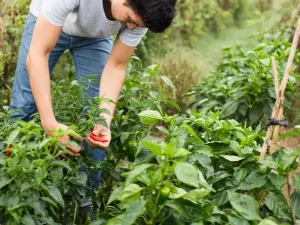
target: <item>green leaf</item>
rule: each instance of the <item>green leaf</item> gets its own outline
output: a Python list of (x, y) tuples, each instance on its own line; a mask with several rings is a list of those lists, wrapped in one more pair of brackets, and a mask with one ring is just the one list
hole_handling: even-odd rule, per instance
[(244, 219), (249, 220), (261, 220), (259, 213), (259, 206), (257, 202), (251, 197), (247, 195), (236, 193), (229, 191), (228, 192), (228, 197), (230, 202), (232, 206)]
[(162, 156), (164, 154), (164, 150), (165, 146), (161, 143), (157, 143), (149, 141), (143, 140), (141, 141), (144, 146), (145, 147), (147, 148), (157, 156)]
[(237, 168), (234, 173), (233, 176), (234, 179), (233, 182), (235, 185), (239, 185), (242, 181), (247, 175), (247, 170), (244, 168)]
[(101, 219), (99, 220), (95, 220), (91, 223), (88, 225), (104, 225), (108, 222), (105, 220)]
[(228, 203), (229, 199), (228, 198), (228, 193), (225, 189), (224, 191), (218, 192), (217, 194), (213, 195), (212, 203), (216, 205), (217, 206), (221, 206), (227, 203)]
[(204, 143), (200, 138), (192, 136), (193, 137), (188, 137), (186, 140), (186, 142), (189, 142), (194, 145), (197, 146), (201, 147), (204, 146)]
[(161, 78), (164, 82), (165, 83), (170, 87), (173, 89), (176, 89), (174, 85), (170, 79), (168, 77), (164, 76), (160, 76)]
[(271, 183), (274, 185), (277, 190), (281, 191), (285, 183), (285, 177), (279, 174), (273, 173), (271, 173), (270, 176)]
[(164, 120), (158, 111), (150, 110), (146, 110), (148, 111), (144, 111), (138, 114), (139, 117), (143, 123), (148, 125), (152, 125), (156, 123), (160, 120)]
[(124, 214), (120, 215), (116, 217), (114, 217), (108, 221), (106, 225), (122, 225), (122, 221), (123, 221)]
[(187, 156), (191, 154), (191, 152), (186, 149), (182, 148), (178, 148), (180, 149), (177, 149), (170, 153), (170, 157), (172, 158), (181, 157)]
[(47, 138), (45, 139), (39, 144), (39, 148), (43, 148), (45, 145), (51, 141), (51, 138)]
[(58, 206), (51, 198), (47, 197), (41, 197), (40, 199), (48, 205), (50, 205), (54, 207), (58, 208)]
[(294, 176), (293, 174), (294, 182), (294, 186), (297, 192), (300, 193), (300, 174), (295, 174)]
[(197, 137), (198, 138), (197, 134), (195, 133), (192, 127), (191, 127), (187, 124), (182, 124), (180, 127), (182, 128), (188, 133), (194, 137)]
[(122, 144), (126, 143), (129, 138), (130, 134), (129, 132), (123, 132), (120, 137), (120, 139)]
[(190, 160), (195, 161), (193, 160), (197, 160), (205, 169), (207, 169), (208, 172), (213, 173), (214, 173), (214, 168), (212, 164), (212, 162), (209, 156), (202, 154), (194, 154), (190, 156)]
[(181, 197), (187, 200), (189, 200), (195, 203), (196, 204), (198, 203), (196, 202), (202, 199), (207, 196), (210, 192), (209, 190), (203, 188), (199, 189), (196, 189), (192, 190)]
[(130, 204), (128, 208), (126, 210), (123, 219), (122, 225), (130, 225), (134, 224), (137, 218), (142, 215), (145, 211), (145, 207), (146, 203), (143, 199), (139, 198)]
[(27, 215), (23, 217), (22, 220), (22, 224), (27, 225), (36, 225), (35, 221), (34, 220), (31, 215)]
[(296, 192), (294, 192), (291, 197), (291, 206), (292, 210), (297, 218), (300, 218), (300, 193)]
[(268, 167), (274, 169), (279, 167), (277, 166), (279, 166), (277, 162), (273, 161), (270, 159), (266, 159), (262, 161), (261, 160), (261, 164), (262, 164)]
[(13, 130), (9, 135), (7, 142), (7, 144), (12, 144), (13, 142), (16, 138), (20, 132), (20, 128), (16, 128), (18, 129)]
[(0, 165), (5, 166), (6, 164), (6, 160), (5, 159), (1, 159), (0, 157)]
[(75, 185), (84, 186), (86, 185), (87, 181), (87, 174), (85, 172), (79, 171), (81, 172), (76, 172), (75, 178), (74, 176), (70, 177), (70, 179), (68, 181)]
[(144, 188), (142, 188), (136, 184), (128, 184), (130, 185), (126, 187), (121, 193), (118, 197), (117, 199), (120, 201), (123, 201), (128, 198), (135, 194), (140, 193), (140, 191)]
[(55, 202), (62, 206), (64, 205), (64, 201), (61, 194), (59, 190), (56, 186), (50, 186), (42, 185), (43, 189), (47, 192), (48, 196), (52, 198)]
[(198, 171), (199, 181), (200, 185), (211, 191), (215, 191), (212, 187), (212, 186), (208, 184), (203, 175), (201, 171), (199, 169)]
[(267, 218), (263, 220), (257, 225), (279, 225), (277, 223), (270, 219)]
[(183, 217), (194, 221), (204, 220), (207, 218), (209, 218), (212, 212), (212, 210), (204, 208), (199, 204), (196, 204), (190, 201), (180, 198), (166, 203), (166, 207), (167, 206), (174, 209), (176, 211)]
[(9, 178), (8, 176), (4, 175), (4, 176), (0, 178), (0, 189), (1, 189), (12, 182), (14, 179), (15, 178)]
[(175, 170), (175, 174), (178, 179), (182, 182), (188, 185), (198, 188), (199, 186), (198, 178), (198, 174), (196, 168), (192, 165), (188, 163), (182, 162), (178, 162), (180, 163), (176, 163)]
[(187, 193), (184, 189), (176, 187), (171, 187), (170, 190), (171, 190), (170, 192), (169, 199), (176, 199), (181, 197)]
[(163, 102), (165, 102), (174, 108), (178, 111), (180, 112), (181, 110), (180, 106), (175, 102), (170, 100), (163, 100)]
[(228, 117), (236, 112), (237, 108), (238, 108), (238, 104), (239, 104), (237, 100), (233, 100), (228, 102), (223, 106), (222, 118), (223, 116), (223, 118)]
[(164, 154), (168, 155), (169, 156), (170, 156), (175, 153), (175, 150), (177, 147), (178, 142), (176, 141), (171, 141), (170, 143), (166, 144), (164, 150)]
[(259, 61), (266, 66), (269, 66), (270, 62), (270, 59), (268, 58), (264, 59), (260, 59)]
[(127, 177), (126, 182), (126, 186), (127, 186), (131, 183), (134, 178), (135, 178), (147, 169), (153, 165), (150, 164), (143, 164), (135, 166), (133, 170), (127, 173), (124, 173), (123, 176)]
[(237, 217), (234, 217), (229, 215), (227, 216), (230, 223), (230, 225), (250, 225), (248, 221)]
[(246, 158), (237, 156), (230, 155), (219, 155), (229, 161), (233, 162), (240, 161)]
[(199, 222), (195, 222), (190, 225), (203, 225), (205, 224), (201, 221)]
[(107, 204), (108, 205), (114, 201), (117, 200), (120, 195), (123, 191), (123, 186), (119, 186), (121, 187), (116, 188), (111, 194)]
[(289, 211), (289, 207), (287, 202), (285, 198), (282, 193), (278, 192), (274, 193), (275, 192), (270, 192), (265, 201), (266, 206), (279, 218), (284, 219), (291, 221), (291, 217)]
[(267, 183), (267, 181), (266, 177), (255, 172), (253, 172), (243, 180), (239, 186), (239, 189), (242, 190), (251, 190), (257, 188), (259, 188), (263, 186)]
[(58, 166), (59, 167), (63, 167), (69, 170), (70, 171), (73, 169), (69, 166), (68, 162), (60, 160), (61, 161), (56, 161), (58, 160), (51, 162), (49, 166), (50, 167)]
[(198, 146), (200, 147), (196, 148), (196, 153), (203, 154), (203, 155), (207, 155), (208, 157), (212, 157), (214, 156), (214, 152), (212, 148), (210, 146), (206, 145), (201, 145), (203, 146)]
[(161, 126), (156, 126), (156, 130), (157, 129), (163, 133), (168, 135), (169, 133), (169, 131), (165, 128)]
[(17, 207), (20, 201), (20, 197), (16, 195), (10, 195), (7, 200), (7, 206), (13, 208), (13, 207)]

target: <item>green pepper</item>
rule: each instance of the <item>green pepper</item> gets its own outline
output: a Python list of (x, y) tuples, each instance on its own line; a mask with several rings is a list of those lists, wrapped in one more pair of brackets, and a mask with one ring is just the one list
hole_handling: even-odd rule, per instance
[(161, 190), (159, 198), (158, 204), (163, 204), (168, 200), (170, 192), (170, 189), (166, 186), (164, 186)]
[(267, 166), (263, 165), (262, 165), (258, 168), (257, 172), (262, 175), (264, 175), (268, 173), (269, 171)]
[(77, 140), (82, 141), (84, 138), (73, 130), (68, 130), (67, 133), (67, 135), (72, 137), (76, 139)]

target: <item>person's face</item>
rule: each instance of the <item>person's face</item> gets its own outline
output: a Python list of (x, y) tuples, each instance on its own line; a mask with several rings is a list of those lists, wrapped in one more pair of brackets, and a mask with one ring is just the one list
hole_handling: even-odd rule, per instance
[(143, 21), (142, 21), (141, 17), (136, 14), (129, 6), (126, 2), (126, 0), (111, 0), (111, 4), (112, 16), (115, 17), (113, 18), (129, 28), (127, 29), (134, 29), (137, 27), (143, 27), (145, 26)]

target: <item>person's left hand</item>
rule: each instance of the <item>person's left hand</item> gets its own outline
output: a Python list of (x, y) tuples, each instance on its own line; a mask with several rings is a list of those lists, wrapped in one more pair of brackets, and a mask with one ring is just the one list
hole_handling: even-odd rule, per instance
[(96, 124), (93, 131), (90, 134), (90, 135), (85, 138), (88, 144), (94, 147), (99, 147), (104, 149), (108, 147), (110, 143), (111, 139), (111, 133), (110, 129), (98, 124)]

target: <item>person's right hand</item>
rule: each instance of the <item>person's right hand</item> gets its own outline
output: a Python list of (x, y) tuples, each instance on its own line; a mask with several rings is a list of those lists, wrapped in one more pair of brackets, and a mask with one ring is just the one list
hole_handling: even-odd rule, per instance
[[(70, 137), (72, 137), (79, 141), (83, 141), (82, 140), (74, 131), (67, 129), (69, 128), (65, 125), (57, 122), (57, 123), (43, 127), (45, 131), (48, 136), (55, 136), (56, 134), (55, 130), (57, 130), (61, 129), (65, 131), (69, 130), (68, 131), (68, 135), (63, 136), (59, 141), (66, 146), (67, 149), (69, 150), (68, 155), (71, 156), (76, 157), (80, 156), (81, 147), (76, 147), (68, 145), (68, 144), (70, 141)], [(67, 156), (66, 155), (62, 155), (63, 158), (67, 158)]]

